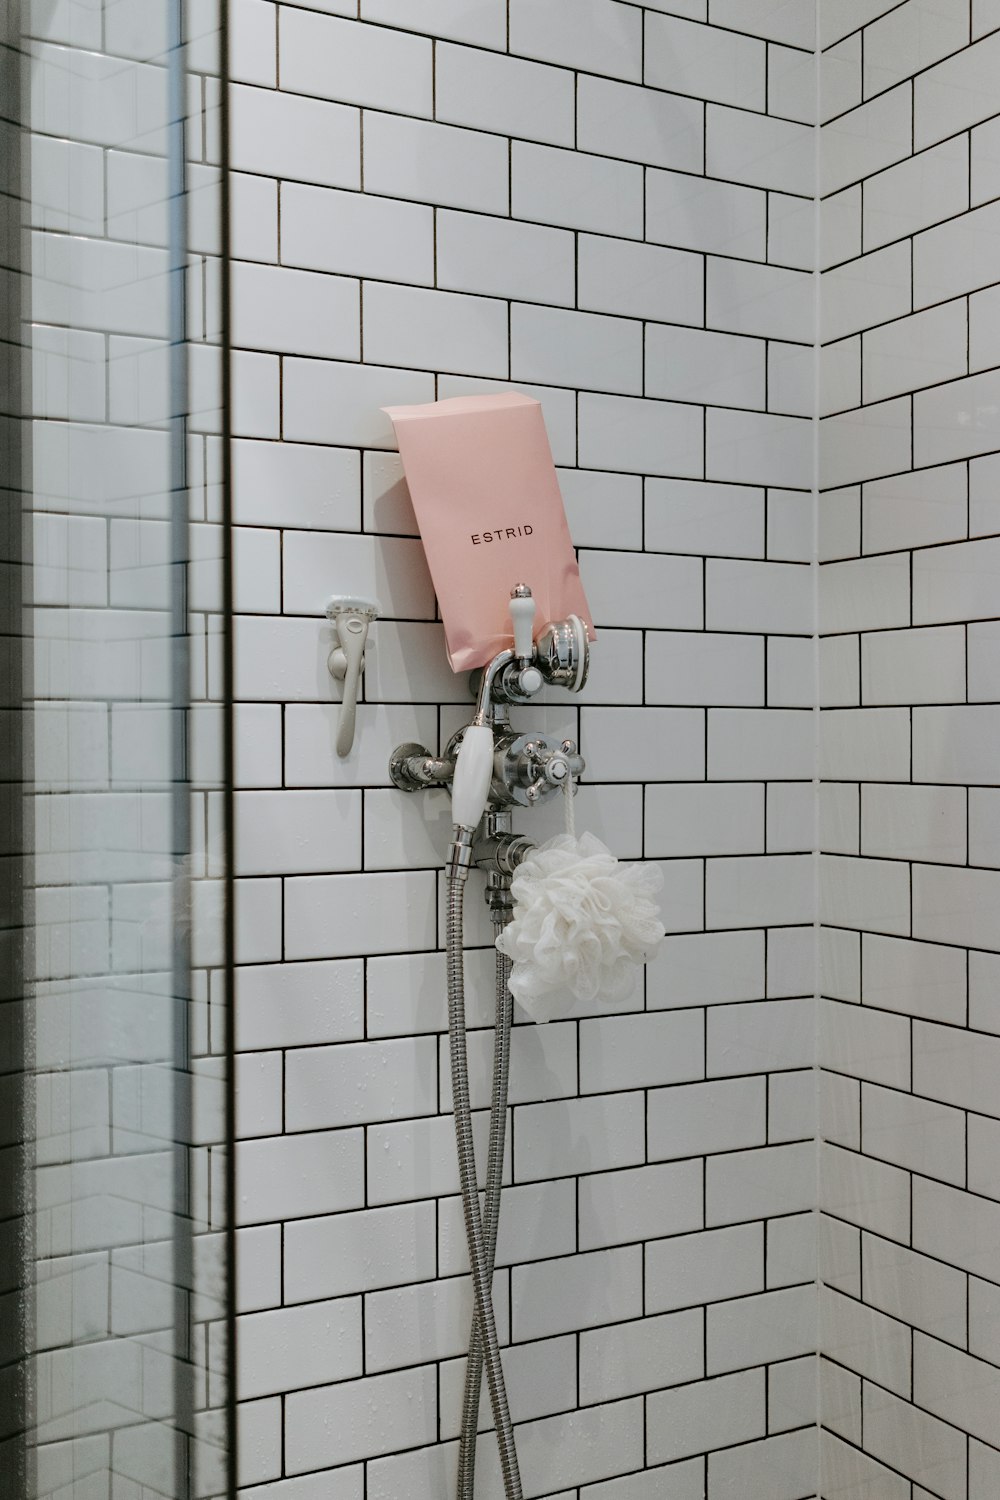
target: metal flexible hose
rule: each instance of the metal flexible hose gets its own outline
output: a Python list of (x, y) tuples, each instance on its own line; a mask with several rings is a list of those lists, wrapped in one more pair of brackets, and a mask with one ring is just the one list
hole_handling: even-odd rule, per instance
[(512, 1426), (508, 1408), (492, 1299), (492, 1261), (481, 1215), (476, 1174), (468, 1068), (464, 987), (463, 925), (465, 879), (452, 867), (448, 879), (447, 924), (447, 978), (453, 1105), (461, 1192), (475, 1300), (475, 1307), (495, 1424), (506, 1500), (523, 1500)]
[[(512, 961), (496, 950), (496, 994), (492, 1096), (483, 1221), (491, 1285), (495, 1260), (502, 1181), (511, 1043), (512, 999), (509, 988)], [(477, 1435), (483, 1368), (483, 1346), (478, 1313), (474, 1310), (471, 1329), (463, 1399), (457, 1486), (458, 1500), (474, 1500)], [(510, 910), (502, 906), (493, 920), (499, 932), (510, 921)]]

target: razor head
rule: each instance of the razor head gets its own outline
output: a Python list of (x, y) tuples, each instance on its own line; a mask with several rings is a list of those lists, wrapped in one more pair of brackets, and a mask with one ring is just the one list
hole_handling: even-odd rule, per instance
[(328, 600), (325, 611), (328, 619), (335, 622), (341, 614), (358, 614), (370, 622), (379, 617), (381, 613), (381, 606), (377, 600), (359, 595), (334, 595)]

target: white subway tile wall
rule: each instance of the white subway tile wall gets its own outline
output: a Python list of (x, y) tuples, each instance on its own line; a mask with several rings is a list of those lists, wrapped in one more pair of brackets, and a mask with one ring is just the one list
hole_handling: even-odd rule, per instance
[(1000, 1485), (1000, 1354), (996, 1334), (1000, 1193), (994, 952), (1000, 863), (994, 805), (1000, 749), (1000, 679), (995, 666), (1000, 595), (996, 398), (1000, 329), (996, 317), (1000, 10), (926, 0), (869, 4), (822, 0), (821, 134), (824, 138), (820, 262), (824, 267), (820, 334), (826, 357), (821, 367), (820, 553), (822, 852), (819, 901), (824, 922), (819, 1035), (821, 1078), (821, 1496), (826, 1500), (986, 1500)]
[[(449, 1106), (439, 867), (449, 833), (446, 797), (408, 798), (388, 787), (387, 752), (402, 739), (442, 744), (466, 716), (467, 685), (451, 675), (391, 429), (380, 406), (517, 386), (541, 398), (599, 636), (583, 700), (543, 711), (580, 738), (588, 766), (577, 815), (624, 855), (655, 860), (665, 876), (666, 947), (624, 1008), (599, 1004), (545, 1028), (517, 1025), (496, 1297), (527, 1495), (556, 1500), (727, 1500), (747, 1492), (791, 1500), (815, 1493), (816, 1403), (800, 1397), (815, 1350), (812, 900), (813, 664), (813, 5), (722, 0), (376, 0), (234, 5), (233, 164), (243, 207), (234, 263), (237, 432), (240, 966), (242, 1408), (253, 1455), (242, 1480), (248, 1497), (438, 1500), (451, 1490), (470, 1302)], [(332, 751), (339, 689), (326, 672), (325, 598), (336, 591), (377, 593), (386, 612), (372, 632), (356, 750), (342, 763)], [(491, 940), (475, 879), (469, 898), (473, 1092), (481, 1141), (490, 1062)], [(495, 1446), (483, 1439), (481, 1492), (498, 1495)], [(955, 666), (946, 626), (936, 627), (943, 683)], [(544, 812), (536, 836), (557, 831), (559, 810)], [(871, 827), (883, 842), (895, 826), (888, 810)]]

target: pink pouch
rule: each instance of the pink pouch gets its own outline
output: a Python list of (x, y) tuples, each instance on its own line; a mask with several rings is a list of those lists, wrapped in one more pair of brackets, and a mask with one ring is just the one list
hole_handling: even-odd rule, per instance
[(528, 583), (536, 601), (535, 636), (550, 623), (576, 613), (594, 636), (539, 402), (518, 392), (455, 398), (422, 405), (385, 408), (394, 426), (411, 497), (443, 619), (450, 665), (456, 672), (484, 665), (512, 642), (508, 600), (514, 585)]

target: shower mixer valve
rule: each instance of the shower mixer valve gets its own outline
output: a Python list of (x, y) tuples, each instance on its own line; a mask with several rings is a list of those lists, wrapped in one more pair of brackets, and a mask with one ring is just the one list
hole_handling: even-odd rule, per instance
[[(517, 806), (530, 807), (546, 796), (562, 788), (569, 778), (577, 779), (585, 770), (585, 763), (573, 739), (558, 740), (543, 734), (521, 733), (498, 726), (494, 741), (494, 761), (487, 805), (493, 810)], [(465, 732), (463, 728), (452, 738), (443, 757), (436, 756), (417, 743), (408, 742), (397, 747), (390, 760), (390, 777), (399, 790), (413, 792), (451, 784), (456, 761)]]
[(490, 793), (490, 804), (532, 806), (544, 797), (564, 787), (567, 780), (578, 778), (586, 767), (574, 741), (568, 739), (557, 742), (548, 736), (539, 734), (519, 734), (509, 731), (495, 737), (494, 772)]
[(579, 691), (586, 681), (589, 662), (589, 644), (586, 626), (576, 615), (548, 626), (536, 643), (532, 635), (536, 604), (528, 586), (519, 583), (510, 594), (513, 646), (499, 653), (483, 671), (478, 683), (476, 712), (472, 722), (453, 736), (443, 756), (436, 756), (415, 742), (398, 746), (390, 760), (390, 777), (399, 790), (413, 792), (443, 785), (452, 786), (456, 824), (472, 833), (487, 808), (494, 814), (516, 806), (531, 807), (582, 774), (585, 765), (574, 741), (512, 730), (508, 719), (509, 706), (527, 703), (548, 683)]

